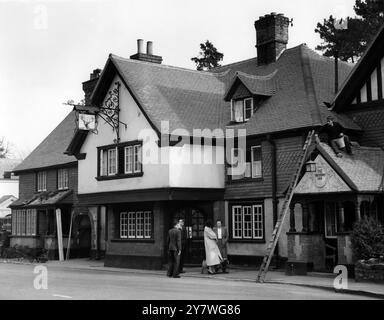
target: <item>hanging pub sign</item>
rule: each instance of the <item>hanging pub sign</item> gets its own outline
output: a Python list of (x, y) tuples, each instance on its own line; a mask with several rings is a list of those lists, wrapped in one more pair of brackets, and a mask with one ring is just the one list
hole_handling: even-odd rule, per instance
[(93, 114), (80, 113), (79, 116), (78, 125), (80, 130), (85, 130), (92, 131), (96, 129), (96, 116)]

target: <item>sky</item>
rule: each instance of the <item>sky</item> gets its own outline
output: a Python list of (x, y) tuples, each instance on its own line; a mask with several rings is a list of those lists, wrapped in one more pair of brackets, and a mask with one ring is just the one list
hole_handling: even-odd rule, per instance
[(190, 58), (199, 54), (199, 43), (209, 40), (224, 54), (224, 65), (256, 56), (256, 35), (254, 23), (259, 17), (272, 12), (281, 13), (294, 20), (289, 32), (289, 48), (305, 43), (313, 49), (322, 41), (314, 31), (317, 23), (330, 16), (343, 17), (354, 15), (353, 7), (355, 0), (240, 0), (234, 1), (224, 0), (75, 0), (55, 0), (45, 1), (23, 0), (0, 0), (0, 138), (4, 137), (10, 144), (13, 158), (26, 157), (63, 119), (72, 109), (62, 103), (70, 100), (79, 101), (83, 99), (82, 82), (87, 81), (93, 69), (104, 68), (109, 52), (126, 58), (137, 52), (137, 39), (154, 42), (154, 54), (162, 56), (164, 64), (194, 69), (194, 65)]

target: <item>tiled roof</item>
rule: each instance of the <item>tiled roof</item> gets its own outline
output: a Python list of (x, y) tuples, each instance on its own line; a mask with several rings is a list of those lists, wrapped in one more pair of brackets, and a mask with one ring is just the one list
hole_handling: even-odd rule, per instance
[[(234, 79), (230, 85), (228, 89), (231, 90), (236, 80), (239, 79), (245, 86), (253, 95), (270, 96), (274, 95), (276, 92), (276, 84), (275, 77), (277, 70), (270, 75), (262, 76), (257, 76), (248, 74), (241, 72), (237, 72)], [(228, 94), (225, 95), (226, 100), (230, 100), (227, 98)]]
[(4, 158), (6, 159), (0, 159), (0, 179), (3, 179), (4, 177), (4, 173), (6, 172), (10, 172), (17, 166), (21, 163), (21, 160), (10, 159)]
[[(277, 86), (276, 94), (264, 102), (248, 123), (242, 126), (246, 128), (249, 135), (256, 135), (320, 125), (326, 123), (326, 117), (331, 113), (324, 104), (324, 102), (331, 102), (334, 95), (334, 63), (331, 59), (321, 56), (303, 44), (291, 49), (285, 50), (277, 61), (268, 65), (257, 66), (255, 59), (245, 61), (225, 67), (219, 68), (217, 72), (229, 71), (232, 78), (238, 71), (261, 76), (265, 76), (277, 71), (275, 78)], [(361, 130), (357, 125), (344, 115), (331, 114), (347, 129)], [(343, 82), (351, 70), (353, 65), (341, 62), (339, 68), (340, 82)], [(229, 108), (225, 115), (225, 123), (229, 123), (230, 119)]]
[(364, 192), (375, 192), (382, 191), (382, 187), (384, 171), (384, 151), (379, 148), (356, 146), (353, 147), (353, 155), (351, 156), (344, 153), (342, 158), (338, 158), (329, 145), (321, 142), (320, 146), (344, 173), (348, 178), (352, 180), (353, 184), (357, 187), (357, 191)]
[[(257, 93), (263, 92), (268, 95), (274, 94), (263, 102), (256, 113), (248, 123), (238, 126), (247, 128), (247, 135), (259, 135), (263, 134), (321, 125), (326, 122), (326, 118), (330, 113), (323, 103), (332, 101), (334, 94), (334, 83), (333, 60), (322, 56), (309, 49), (305, 44), (300, 46), (285, 50), (276, 63), (258, 66), (257, 59), (251, 59), (215, 69), (210, 72), (202, 72), (156, 64), (122, 58), (111, 54), (110, 59), (116, 67), (118, 71), (155, 127), (160, 128), (161, 121), (170, 120), (170, 130), (180, 128), (190, 130), (208, 128), (212, 129), (225, 127), (230, 125), (230, 103), (224, 101), (225, 94), (236, 77), (240, 78), (252, 92)], [(333, 115), (347, 129), (361, 130), (358, 126), (344, 115)], [(340, 63), (340, 83), (344, 80), (352, 69), (352, 65), (345, 63)]]
[(75, 157), (66, 155), (64, 153), (74, 135), (76, 127), (76, 123), (75, 112), (73, 111), (66, 116), (66, 117), (32, 152), (21, 164), (12, 170), (17, 173), (17, 172), (60, 165), (71, 163), (77, 161)]
[(25, 200), (18, 200), (12, 203), (9, 207), (13, 208), (20, 207), (36, 207), (50, 205), (58, 204), (59, 203), (70, 195), (72, 194), (73, 190), (68, 190), (64, 191), (60, 191), (44, 192), (34, 196), (29, 199)]
[(151, 63), (121, 58), (111, 54), (111, 58), (126, 83), (136, 96), (137, 99), (148, 116), (157, 128), (161, 129), (161, 121), (169, 120), (170, 124), (170, 130), (179, 129), (186, 129), (191, 131), (195, 128), (216, 128), (219, 126), (222, 109), (227, 104), (224, 102), (225, 84), (221, 79), (222, 75), (216, 75), (211, 73), (195, 71)]

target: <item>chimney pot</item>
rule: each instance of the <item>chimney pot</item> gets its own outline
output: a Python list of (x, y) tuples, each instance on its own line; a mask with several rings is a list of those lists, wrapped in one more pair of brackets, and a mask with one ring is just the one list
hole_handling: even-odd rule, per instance
[(149, 55), (153, 55), (153, 43), (152, 41), (148, 41), (147, 44), (147, 54)]
[(142, 39), (138, 39), (137, 42), (137, 53), (139, 54), (143, 54), (144, 52), (143, 46), (144, 40)]

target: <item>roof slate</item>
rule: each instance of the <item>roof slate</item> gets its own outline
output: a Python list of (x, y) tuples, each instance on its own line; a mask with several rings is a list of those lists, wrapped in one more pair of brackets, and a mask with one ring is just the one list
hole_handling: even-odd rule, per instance
[[(238, 76), (251, 92), (258, 93), (263, 92), (271, 97), (265, 100), (258, 109), (255, 115), (245, 124), (238, 126), (247, 128), (247, 135), (259, 135), (276, 132), (321, 125), (326, 122), (326, 117), (332, 113), (324, 106), (324, 102), (329, 102), (333, 99), (334, 91), (333, 60), (319, 55), (305, 45), (301, 45), (290, 49), (285, 50), (277, 61), (268, 65), (257, 66), (257, 59), (251, 59), (218, 68), (209, 72), (202, 72), (150, 63), (122, 58), (111, 54), (110, 58), (148, 116), (157, 128), (161, 128), (161, 121), (170, 120), (170, 130), (179, 129), (213, 129), (232, 126), (230, 116), (230, 103), (224, 100), (225, 94)], [(333, 115), (347, 129), (360, 130), (359, 126), (343, 115)], [(342, 83), (354, 66), (346, 63), (340, 63), (340, 79)]]
[(76, 128), (76, 123), (75, 112), (71, 111), (66, 117), (32, 152), (26, 159), (13, 170), (15, 173), (23, 171), (48, 167), (67, 164), (77, 161), (75, 157), (66, 155), (64, 153), (74, 135)]
[(356, 146), (353, 147), (353, 153), (352, 157), (344, 153), (342, 158), (338, 158), (329, 145), (324, 143), (320, 144), (323, 149), (332, 159), (337, 165), (352, 181), (360, 192), (375, 192), (382, 191), (382, 186), (384, 171), (384, 151), (379, 148)]

